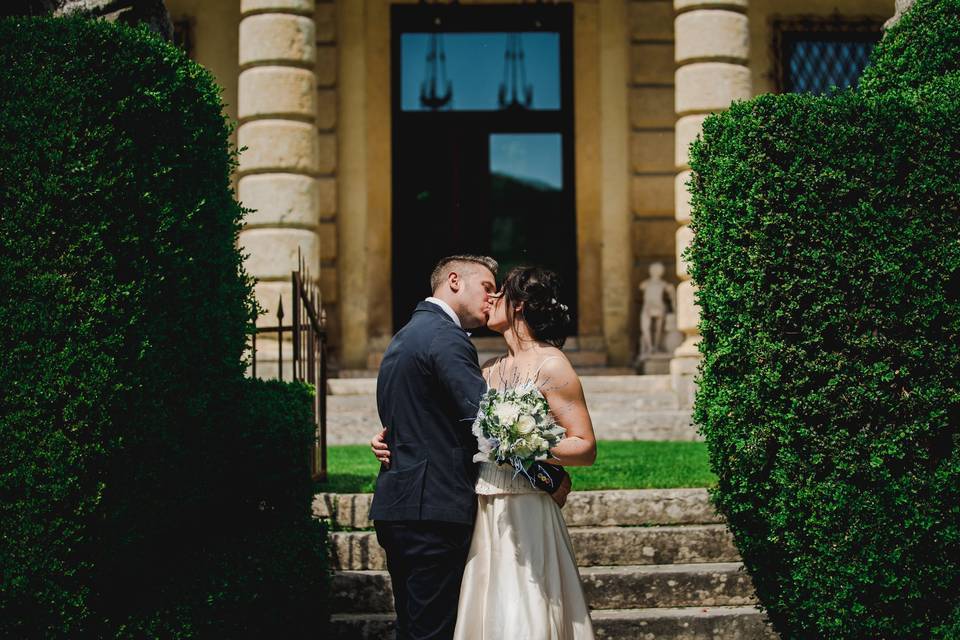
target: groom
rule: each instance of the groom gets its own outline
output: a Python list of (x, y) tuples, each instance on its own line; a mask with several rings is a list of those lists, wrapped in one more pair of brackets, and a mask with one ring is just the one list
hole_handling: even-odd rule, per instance
[[(492, 295), (496, 293), (497, 262), (486, 256), (458, 255), (441, 259), (430, 276), (433, 295), (418, 304), (410, 321), (393, 338), (383, 357), (377, 380), (377, 401), (381, 423), (389, 428), (370, 443), (382, 463), (370, 512), (380, 545), (384, 548), (394, 593), (398, 640), (451, 638), (454, 632), (460, 587), (476, 513), (474, 486), (478, 469), (472, 460), (477, 443), (470, 429), (486, 385), (479, 366), (477, 352), (466, 331), (486, 325)], [(564, 501), (568, 486), (553, 494), (558, 503)]]

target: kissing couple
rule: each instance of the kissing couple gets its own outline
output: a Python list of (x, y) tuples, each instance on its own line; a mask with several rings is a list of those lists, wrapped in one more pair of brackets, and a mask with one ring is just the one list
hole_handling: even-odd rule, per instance
[[(596, 459), (596, 443), (580, 380), (561, 349), (570, 323), (568, 308), (560, 302), (558, 275), (539, 267), (516, 267), (496, 287), (497, 261), (485, 256), (459, 255), (441, 259), (430, 276), (432, 295), (418, 304), (410, 320), (394, 337), (384, 355), (377, 381), (377, 405), (383, 429), (370, 443), (381, 464), (370, 512), (379, 542), (385, 552), (394, 592), (397, 639), (518, 640), (578, 640), (594, 638), (570, 539), (560, 510), (570, 489), (569, 476), (557, 465), (588, 466)], [(522, 466), (487, 461), (509, 444), (482, 439), (478, 426), (484, 419), (512, 424), (513, 434), (526, 433), (542, 423), (565, 436), (547, 450), (540, 439), (542, 468), (552, 473), (530, 475)], [(479, 366), (478, 354), (466, 331), (484, 326), (504, 336), (508, 352)], [(504, 398), (532, 398), (534, 420), (515, 403), (483, 404), (496, 390)]]

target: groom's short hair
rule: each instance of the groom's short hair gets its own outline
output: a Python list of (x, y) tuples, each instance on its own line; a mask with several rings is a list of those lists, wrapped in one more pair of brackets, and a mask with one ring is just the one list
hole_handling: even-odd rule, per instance
[(434, 268), (430, 277), (431, 292), (436, 292), (451, 271), (458, 269), (465, 263), (470, 263), (482, 266), (490, 270), (496, 278), (498, 267), (498, 263), (492, 257), (466, 254), (447, 256), (441, 259)]

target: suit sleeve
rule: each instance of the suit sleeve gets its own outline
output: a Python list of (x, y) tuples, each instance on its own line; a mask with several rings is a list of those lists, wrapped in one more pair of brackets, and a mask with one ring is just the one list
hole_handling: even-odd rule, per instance
[(439, 383), (448, 395), (458, 414), (469, 425), (476, 416), (480, 399), (486, 388), (486, 384), (479, 367), (476, 349), (467, 337), (443, 332), (434, 337), (430, 346), (430, 357)]

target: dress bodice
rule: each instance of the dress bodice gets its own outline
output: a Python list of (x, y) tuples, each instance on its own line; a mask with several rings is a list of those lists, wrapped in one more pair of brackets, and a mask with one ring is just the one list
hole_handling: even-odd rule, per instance
[(540, 490), (534, 487), (523, 473), (518, 473), (511, 465), (498, 465), (492, 462), (480, 462), (479, 471), (475, 488), (475, 492), (480, 495), (536, 493)]
[[(529, 480), (523, 473), (518, 473), (510, 464), (498, 465), (493, 462), (481, 462), (475, 488), (475, 492), (479, 495), (538, 493), (540, 490), (534, 487)], [(548, 361), (559, 356), (549, 356), (542, 361), (534, 374), (526, 381), (513, 380), (508, 388), (530, 385), (542, 396), (542, 392), (536, 385), (542, 367)]]

